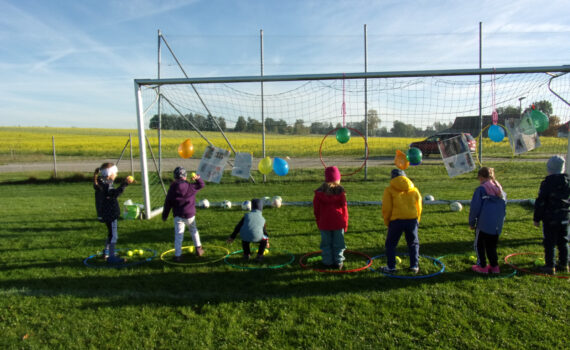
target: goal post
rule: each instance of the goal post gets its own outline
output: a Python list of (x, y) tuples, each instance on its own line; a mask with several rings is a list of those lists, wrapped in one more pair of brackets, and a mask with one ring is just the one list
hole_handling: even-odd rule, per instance
[[(141, 172), (145, 217), (150, 218), (160, 213), (164, 197), (159, 169), (170, 170), (152, 156), (152, 150), (166, 158), (176, 159), (176, 148), (184, 139), (192, 137), (196, 159), (209, 144), (226, 149), (228, 138), (238, 152), (252, 152), (254, 159), (252, 171), (263, 155), (293, 159), (304, 158), (303, 167), (321, 167), (324, 163), (354, 169), (361, 166), (366, 148), (371, 157), (393, 158), (396, 150), (407, 150), (410, 143), (443, 132), (465, 132), (483, 140), (482, 160), (515, 157), (508, 141), (493, 143), (486, 133), (494, 110), (498, 110), (500, 125), (510, 118), (519, 118), (530, 111), (532, 103), (543, 109), (553, 123), (541, 136), (542, 146), (522, 156), (543, 158), (553, 154), (570, 154), (568, 123), (570, 119), (570, 73), (570, 65), (560, 66), (348, 73), (152, 79), (135, 79)], [(333, 136), (325, 136), (340, 125), (360, 131), (353, 134), (350, 142), (340, 146)], [(198, 158), (191, 164), (177, 158), (177, 163), (195, 168)], [(217, 130), (220, 126), (227, 131), (227, 139)], [(264, 127), (266, 143), (262, 143), (262, 127)], [(437, 155), (430, 155), (429, 160), (437, 160)], [(153, 136), (160, 130), (160, 138)], [(264, 92), (259, 90), (262, 81)], [(162, 118), (156, 118), (160, 110)], [(157, 102), (162, 101), (159, 110)]]

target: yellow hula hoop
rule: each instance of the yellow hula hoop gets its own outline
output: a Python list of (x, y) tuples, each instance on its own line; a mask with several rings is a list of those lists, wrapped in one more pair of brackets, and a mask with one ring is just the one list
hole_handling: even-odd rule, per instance
[[(175, 249), (171, 249), (166, 251), (161, 254), (160, 259), (164, 262), (168, 264), (179, 266), (191, 266), (204, 265), (213, 263), (218, 262), (224, 259), (230, 252), (227, 248), (221, 246), (209, 245), (203, 245), (204, 250), (212, 249), (216, 249), (221, 250), (225, 253), (220, 257), (215, 258), (203, 261), (193, 262), (183, 263), (185, 262), (175, 262), (171, 260), (165, 259), (166, 256), (174, 253)], [(192, 252), (194, 247), (192, 246), (184, 246), (181, 250), (187, 250)]]

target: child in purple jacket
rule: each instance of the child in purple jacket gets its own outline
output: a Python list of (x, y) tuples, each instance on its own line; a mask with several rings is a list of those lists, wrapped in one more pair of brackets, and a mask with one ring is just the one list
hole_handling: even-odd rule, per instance
[(188, 226), (195, 248), (197, 256), (202, 256), (204, 253), (200, 240), (199, 233), (196, 226), (195, 216), (196, 212), (195, 205), (195, 196), (198, 191), (202, 189), (205, 185), (204, 181), (197, 175), (193, 174), (192, 179), (192, 183), (187, 182), (187, 171), (182, 167), (177, 167), (174, 171), (174, 180), (169, 189), (164, 204), (162, 215), (163, 222), (167, 219), (171, 208), (174, 216), (175, 246), (175, 255), (174, 260), (180, 263), (182, 252), (182, 245), (185, 227)]

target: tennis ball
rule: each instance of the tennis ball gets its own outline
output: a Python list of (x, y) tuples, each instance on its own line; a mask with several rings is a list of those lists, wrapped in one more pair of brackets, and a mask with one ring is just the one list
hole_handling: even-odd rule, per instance
[(269, 254), (269, 250), (267, 249), (265, 249), (263, 255), (268, 255)]
[(134, 177), (129, 175), (128, 177), (127, 175), (127, 179), (129, 182), (133, 182), (134, 181)]
[(397, 255), (395, 259), (397, 264), (403, 263), (402, 262), (402, 261), (400, 257), (398, 256)]
[(477, 263), (477, 258), (475, 256), (471, 255), (469, 258), (469, 260), (475, 263), (476, 261)]
[(544, 264), (544, 260), (543, 258), (539, 258), (535, 260), (534, 263), (535, 266), (543, 266)]
[(191, 178), (195, 177), (196, 175), (196, 173), (194, 172), (191, 173)]
[(128, 256), (131, 257), (133, 256), (133, 251), (129, 250), (127, 253)]
[(189, 246), (188, 249), (190, 253), (193, 253), (194, 251), (194, 246)]
[(138, 252), (139, 255), (142, 256), (144, 255), (144, 250), (143, 249), (139, 249)]

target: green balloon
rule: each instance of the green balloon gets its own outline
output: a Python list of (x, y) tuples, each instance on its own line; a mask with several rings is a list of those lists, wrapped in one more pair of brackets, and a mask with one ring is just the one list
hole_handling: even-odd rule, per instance
[(542, 112), (538, 110), (532, 110), (531, 114), (531, 118), (537, 132), (542, 132), (548, 129), (549, 124), (549, 120), (547, 116)]
[(339, 129), (338, 129), (336, 133), (336, 138), (338, 142), (343, 144), (348, 142), (349, 141), (351, 136), (350, 131), (348, 128), (344, 127)]
[(420, 149), (415, 147), (411, 147), (407, 152), (406, 156), (411, 165), (418, 165), (421, 163), (422, 159), (422, 153)]

